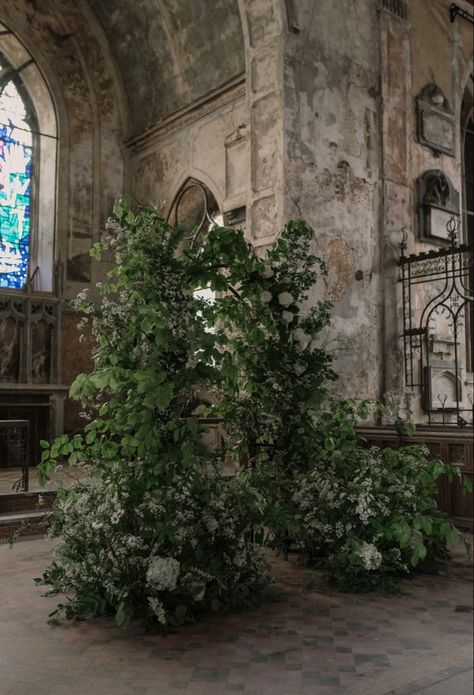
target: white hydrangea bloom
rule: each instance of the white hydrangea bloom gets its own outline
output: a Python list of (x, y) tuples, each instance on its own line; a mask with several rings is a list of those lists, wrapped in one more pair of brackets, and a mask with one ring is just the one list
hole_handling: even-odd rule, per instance
[(289, 292), (286, 291), (281, 293), (278, 296), (278, 300), (279, 304), (285, 307), (286, 307), (290, 306), (293, 302), (294, 300), (292, 296)]
[(294, 314), (290, 311), (286, 311), (286, 310), (282, 312), (282, 318), (285, 322), (289, 323), (293, 320), (294, 316)]
[(268, 279), (272, 277), (273, 277), (274, 273), (273, 269), (270, 267), (266, 267), (262, 272), (261, 274), (263, 278)]
[(177, 582), (180, 571), (180, 564), (175, 558), (169, 557), (151, 557), (146, 575), (147, 583), (154, 589), (160, 591), (173, 591), (176, 587)]
[(269, 303), (272, 299), (272, 295), (269, 291), (265, 290), (261, 292), (260, 297), (261, 301), (265, 303)]
[(302, 349), (305, 349), (308, 345), (310, 341), (310, 337), (300, 326), (293, 331), (293, 337), (296, 342), (300, 345)]
[(382, 555), (377, 549), (375, 545), (365, 542), (364, 541), (358, 552), (358, 554), (361, 559), (365, 569), (370, 570), (375, 570), (379, 568), (382, 562)]
[(300, 362), (296, 362), (294, 366), (294, 371), (298, 377), (299, 376), (302, 375), (305, 371), (306, 368), (305, 365)]

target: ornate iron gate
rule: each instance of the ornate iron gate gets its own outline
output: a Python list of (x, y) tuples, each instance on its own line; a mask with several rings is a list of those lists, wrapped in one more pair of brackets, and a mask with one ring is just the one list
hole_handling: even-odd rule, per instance
[(466, 383), (466, 374), (472, 363), (473, 308), (474, 304), (474, 249), (457, 243), (458, 223), (454, 218), (447, 225), (450, 242), (448, 247), (406, 256), (406, 238), (401, 245), (401, 254), (399, 262), (403, 292), (403, 335), (405, 366), (405, 381), (407, 386), (420, 389), (423, 406), (430, 424), (439, 424), (463, 426), (474, 422), (474, 414), (472, 383)]

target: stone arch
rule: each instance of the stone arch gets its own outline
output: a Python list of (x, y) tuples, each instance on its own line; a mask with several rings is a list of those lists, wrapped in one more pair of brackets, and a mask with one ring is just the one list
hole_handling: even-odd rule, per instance
[(168, 219), (177, 197), (190, 182), (195, 182), (202, 185), (209, 190), (210, 193), (215, 200), (220, 210), (222, 210), (224, 197), (224, 193), (212, 177), (206, 172), (200, 169), (191, 166), (188, 171), (182, 171), (171, 187), (172, 193), (166, 211)]
[(193, 177), (187, 177), (175, 194), (166, 219), (171, 225), (187, 228), (190, 234), (191, 243), (206, 234), (213, 224), (223, 224), (221, 206), (213, 192), (203, 181)]

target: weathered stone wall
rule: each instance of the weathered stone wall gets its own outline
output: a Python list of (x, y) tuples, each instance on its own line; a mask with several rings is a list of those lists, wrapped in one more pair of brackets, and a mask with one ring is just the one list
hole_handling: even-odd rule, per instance
[[(301, 216), (316, 229), (315, 251), (327, 261), (329, 276), (316, 289), (310, 301), (326, 297), (334, 303), (334, 321), (327, 341), (346, 352), (337, 359), (341, 391), (349, 396), (379, 398), (388, 395), (412, 408), (421, 419), (420, 399), (405, 388), (401, 345), (402, 309), (398, 267), (399, 245), (405, 229), (410, 253), (432, 247), (420, 238), (416, 180), (427, 170), (442, 170), (461, 194), (460, 107), (472, 60), (472, 25), (460, 18), (450, 23), (449, 0), (339, 0), (233, 0), (229, 2), (125, 0), (0, 0), (0, 19), (18, 33), (43, 71), (57, 105), (60, 135), (57, 230), (57, 255), (67, 264), (66, 295), (70, 296), (83, 286), (92, 286), (108, 266), (94, 267), (88, 255), (91, 243), (99, 238), (114, 198), (124, 190), (146, 204), (161, 207), (166, 216), (178, 191), (188, 178), (199, 179), (212, 191), (223, 213), (246, 206), (246, 233), (262, 253), (277, 236), (285, 220)], [(430, 82), (436, 84), (446, 96), (453, 116), (454, 146), (452, 154), (435, 153), (419, 140), (415, 99)], [(472, 3), (458, 0), (459, 6), (472, 9)]]
[(353, 396), (379, 397), (382, 370), (381, 327), (380, 207), (381, 203), (380, 88), (380, 56), (376, 4), (371, 0), (338, 2), (337, 8), (328, 0), (318, 2), (317, 13), (313, 2), (298, 0), (293, 3), (294, 18), (301, 31), (288, 34), (284, 68), (284, 127), (285, 131), (284, 218), (303, 217), (317, 230), (316, 250), (328, 263), (326, 287), (318, 286), (314, 299), (324, 296), (334, 302), (333, 325), (330, 336), (336, 349), (343, 347), (347, 355), (338, 360), (337, 367), (341, 374), (340, 388)]
[(222, 212), (245, 206), (248, 182), (248, 143), (245, 107), (245, 85), (241, 82), (209, 102), (195, 107), (186, 114), (170, 120), (149, 134), (135, 139), (130, 143), (131, 171), (133, 179), (132, 188), (137, 199), (145, 205), (157, 207), (167, 215), (177, 193), (188, 178), (198, 179), (208, 187), (216, 199)]
[[(130, 142), (136, 197), (167, 210), (186, 177), (199, 178), (211, 189), (224, 211), (246, 204), (248, 238), (263, 251), (278, 234), (284, 221), (294, 216), (306, 219), (318, 233), (315, 249), (328, 263), (329, 277), (316, 288), (311, 301), (324, 297), (334, 302), (333, 325), (327, 340), (342, 354), (337, 363), (341, 391), (352, 396), (379, 398), (387, 396), (413, 408), (421, 418), (419, 398), (411, 395), (404, 385), (401, 321), (402, 306), (397, 262), (403, 230), (407, 232), (410, 252), (428, 247), (419, 239), (416, 182), (422, 171), (439, 167), (460, 188), (459, 109), (472, 51), (468, 25), (459, 20), (451, 25), (447, 0), (416, 0), (407, 4), (365, 0), (337, 3), (326, 0), (293, 0), (285, 3), (274, 0), (238, 0), (244, 39), (245, 101), (240, 86), (210, 94), (203, 104), (191, 104), (187, 112), (169, 117)], [(434, 154), (417, 140), (416, 97), (429, 81), (439, 84), (452, 105), (456, 125), (454, 157)]]
[[(418, 421), (423, 421), (425, 415), (422, 409), (420, 390), (413, 392), (405, 387), (404, 380), (402, 344), (400, 338), (403, 329), (401, 288), (398, 282), (399, 272), (396, 264), (399, 254), (399, 247), (404, 231), (407, 236), (408, 254), (440, 248), (435, 243), (421, 239), (418, 181), (424, 172), (437, 169), (447, 175), (462, 199), (461, 170), (461, 141), (460, 112), (463, 95), (472, 65), (473, 46), (472, 25), (461, 17), (451, 23), (448, 0), (414, 0), (407, 4), (407, 17), (400, 17), (386, 9), (380, 9), (380, 29), (382, 64), (381, 77), (383, 104), (382, 148), (383, 152), (383, 225), (384, 233), (383, 254), (385, 316), (383, 324), (385, 365), (384, 390), (391, 397), (404, 403)], [(420, 127), (417, 121), (417, 98), (428, 84), (436, 84), (448, 99), (448, 107), (452, 114), (452, 126), (447, 126), (446, 145), (452, 135), (454, 146), (451, 155), (435, 150), (420, 142)], [(465, 334), (460, 339), (460, 359), (464, 373), (464, 393), (472, 389), (472, 375), (466, 374), (465, 355)], [(429, 286), (426, 291), (420, 290), (416, 298), (421, 307), (430, 291)], [(472, 13), (472, 5), (462, 1), (458, 4)]]
[(139, 135), (147, 129), (152, 129), (170, 114), (177, 112), (241, 75), (245, 68), (242, 33), (237, 1), (213, 2), (206, 0), (141, 0), (137, 1), (123, 0), (89, 0), (89, 4), (100, 20), (109, 38), (112, 50), (122, 75), (131, 115), (129, 135)]

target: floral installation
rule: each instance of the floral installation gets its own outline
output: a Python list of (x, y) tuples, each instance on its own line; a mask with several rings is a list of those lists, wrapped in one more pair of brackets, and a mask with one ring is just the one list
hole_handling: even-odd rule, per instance
[[(92, 250), (98, 259), (105, 244), (115, 252), (116, 265), (100, 288), (101, 300), (97, 306), (82, 292), (74, 306), (91, 325), (96, 348), (92, 373), (78, 376), (70, 393), (83, 404), (84, 432), (43, 444), (42, 477), (63, 462), (88, 470), (74, 488), (60, 491), (51, 519), (50, 535), (60, 540), (54, 547), (54, 560), (38, 581), (68, 598), (52, 615), (52, 619), (113, 612), (119, 626), (136, 617), (162, 629), (193, 620), (203, 611), (255, 605), (263, 595), (272, 595), (267, 566), (258, 547), (266, 545), (285, 553), (298, 552), (303, 559), (322, 568), (339, 589), (361, 590), (381, 586), (393, 589), (393, 577), (406, 574), (441, 555), (461, 537), (447, 517), (437, 510), (435, 499), (436, 480), (441, 474), (456, 475), (456, 469), (430, 459), (422, 447), (378, 450), (364, 448), (355, 431), (358, 416), (366, 420), (366, 405), (333, 399), (333, 358), (321, 338), (330, 321), (330, 303), (308, 300), (319, 277), (326, 275), (325, 263), (313, 253), (314, 231), (300, 219), (289, 222), (274, 245), (261, 257), (240, 230), (214, 226), (200, 244), (190, 249), (181, 231), (168, 225), (155, 211), (124, 198), (117, 202), (108, 240)], [(222, 456), (205, 448), (198, 412), (221, 418), (226, 428), (226, 452), (240, 467), (232, 478), (222, 476)], [(202, 406), (200, 393), (211, 395), (212, 405)], [(212, 301), (205, 300), (203, 287), (214, 295)]]
[[(121, 200), (115, 205), (115, 220), (110, 223), (110, 245), (118, 262), (101, 288), (102, 300), (97, 307), (82, 292), (74, 305), (91, 324), (96, 346), (93, 372), (77, 377), (70, 394), (82, 403), (87, 422), (82, 433), (71, 437), (64, 435), (45, 447), (40, 468), (44, 477), (63, 460), (74, 466), (87, 467), (88, 473), (73, 489), (60, 490), (51, 520), (50, 535), (61, 540), (54, 547), (55, 558), (39, 582), (68, 597), (51, 617), (73, 617), (113, 611), (118, 624), (125, 625), (133, 618), (141, 618), (152, 624), (166, 626), (192, 621), (201, 610), (218, 610), (237, 605), (254, 605), (268, 583), (266, 563), (251, 540), (251, 526), (261, 518), (259, 495), (244, 474), (227, 481), (219, 472), (220, 460), (202, 444), (203, 429), (193, 413), (197, 390), (211, 387), (217, 381), (220, 353), (201, 316), (209, 307), (194, 291), (205, 285), (205, 278), (196, 274), (192, 257), (184, 251), (183, 234), (166, 224), (154, 210), (137, 206), (133, 201)], [(100, 245), (93, 252), (99, 258)]]

